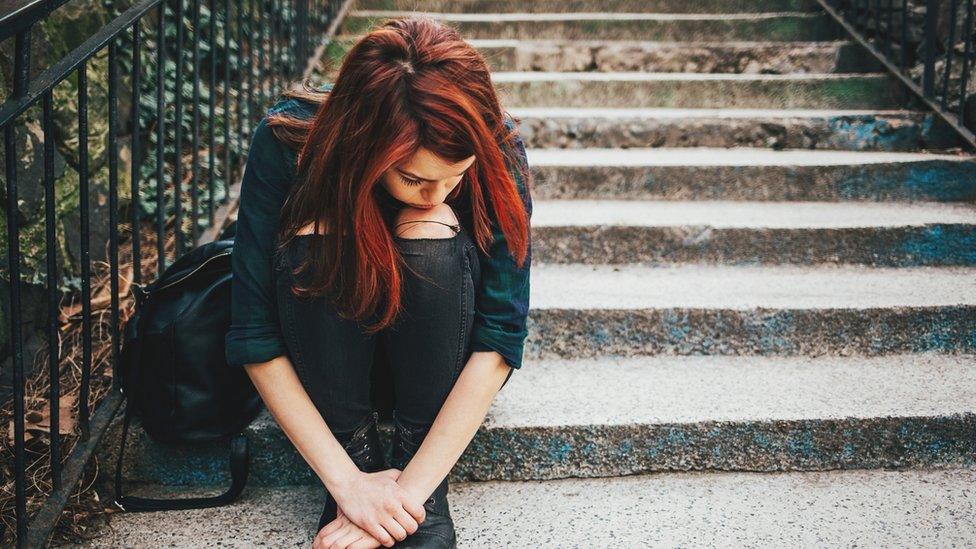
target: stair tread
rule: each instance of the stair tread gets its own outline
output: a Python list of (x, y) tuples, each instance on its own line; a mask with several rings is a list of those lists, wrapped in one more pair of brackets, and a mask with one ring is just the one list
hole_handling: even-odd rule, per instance
[(813, 118), (822, 117), (836, 118), (850, 116), (925, 116), (928, 112), (903, 109), (880, 109), (876, 110), (862, 109), (762, 109), (736, 108), (640, 108), (564, 107), (512, 107), (505, 110), (519, 117), (549, 118), (553, 117), (606, 118), (624, 118), (637, 117), (646, 118), (683, 119), (692, 117), (697, 118), (748, 118), (765, 117), (788, 118)]
[(903, 307), (939, 307), (959, 305), (976, 305), (976, 267), (922, 267), (880, 268), (856, 266), (785, 266), (667, 265), (663, 266), (617, 265), (540, 264), (533, 266), (530, 302), (533, 309), (633, 309), (666, 308), (729, 309), (746, 310), (760, 308), (818, 309), (832, 308), (861, 309)]
[(976, 355), (918, 354), (875, 357), (654, 356), (532, 361), (515, 374), (491, 405), (485, 425), (497, 428), (540, 428), (558, 426), (739, 422), (942, 416), (976, 413)]
[(799, 73), (777, 74), (727, 73), (654, 72), (636, 71), (601, 72), (592, 71), (502, 71), (490, 73), (494, 83), (513, 82), (585, 81), (623, 81), (644, 82), (667, 81), (739, 81), (743, 82), (824, 81), (861, 80), (869, 79), (886, 80), (890, 78), (886, 73)]
[[(621, 477), (533, 481), (451, 482), (449, 500), (460, 547), (506, 546), (531, 547), (553, 546), (553, 540), (593, 547), (667, 545), (775, 547), (794, 546), (971, 546), (976, 535), (971, 527), (976, 517), (970, 494), (976, 475), (972, 469), (944, 469), (936, 470), (863, 470), (766, 474), (744, 473), (681, 473), (628, 475)], [(165, 521), (154, 513), (114, 513), (110, 526), (88, 546), (143, 546), (192, 547), (225, 545), (278, 547), (310, 544), (324, 497), (322, 486), (289, 486), (272, 488), (249, 486), (237, 502), (217, 508), (167, 512)], [(185, 497), (191, 493), (187, 488), (153, 487), (144, 492), (149, 497)]]
[[(565, 359), (529, 359), (494, 398), (483, 425), (489, 429), (531, 429), (741, 422), (850, 420), (965, 415), (976, 414), (976, 355), (926, 352), (875, 357), (855, 356), (617, 356)], [(280, 431), (280, 427), (267, 410), (263, 410), (248, 429)]]
[(719, 148), (697, 147), (680, 148), (588, 148), (578, 149), (548, 148), (544, 149), (530, 148), (525, 152), (531, 167), (550, 166), (603, 167), (639, 166), (827, 166), (902, 163), (929, 161), (949, 161), (953, 162), (976, 161), (976, 156), (965, 154), (945, 154), (925, 152), (899, 152), (791, 149), (785, 150), (745, 147)]
[[(476, 47), (516, 47), (526, 45), (542, 44), (549, 45), (571, 45), (575, 46), (586, 45), (609, 46), (652, 46), (664, 48), (728, 47), (742, 48), (771, 47), (787, 49), (793, 47), (811, 47), (827, 49), (834, 49), (841, 46), (855, 43), (848, 40), (827, 40), (821, 41), (799, 40), (775, 41), (747, 40), (691, 41), (640, 40), (632, 39), (577, 39), (555, 38), (522, 39), (502, 38), (472, 38), (465, 41)], [(364, 35), (339, 35), (336, 40), (355, 40)]]
[(477, 0), (473, 1), (441, 0), (359, 0), (356, 8), (379, 10), (411, 10), (415, 11), (487, 13), (502, 12), (522, 12), (543, 13), (556, 11), (563, 12), (570, 11), (570, 6), (577, 11), (628, 11), (662, 13), (725, 13), (748, 12), (758, 13), (782, 11), (801, 12), (812, 12), (820, 8), (815, 0), (773, 0), (769, 1), (741, 0), (732, 1), (726, 0), (685, 1), (663, 0), (650, 1), (642, 0), (615, 0), (611, 3), (604, 0), (535, 0), (531, 2), (508, 0)]
[[(669, 49), (720, 48), (738, 48), (742, 49), (757, 48), (813, 48), (827, 50), (834, 50), (844, 46), (855, 45), (852, 41), (844, 39), (824, 40), (784, 40), (780, 41), (760, 40), (745, 40), (737, 39), (706, 41), (685, 41), (642, 39), (582, 38), (577, 39), (571, 38), (469, 38), (464, 41), (477, 48), (519, 47), (533, 45), (566, 46), (622, 46)], [(360, 40), (365, 34), (346, 33), (337, 35), (333, 41), (351, 43)]]
[(795, 229), (879, 227), (901, 227), (934, 224), (976, 224), (976, 207), (967, 204), (927, 202), (915, 203), (856, 202), (772, 202), (750, 201), (665, 201), (643, 200), (567, 200), (535, 200), (533, 206), (532, 223), (534, 227), (599, 226), (677, 227), (704, 226), (715, 228), (772, 228)]
[(521, 12), (468, 13), (398, 10), (354, 10), (349, 13), (349, 17), (413, 17), (420, 16), (449, 21), (482, 22), (547, 21), (578, 21), (611, 20), (631, 21), (636, 20), (659, 21), (713, 21), (773, 19), (787, 17), (818, 19), (823, 16), (819, 12), (793, 12), (789, 11), (779, 12), (741, 13), (658, 13), (636, 12), (569, 12), (561, 13), (555, 12), (537, 13)]

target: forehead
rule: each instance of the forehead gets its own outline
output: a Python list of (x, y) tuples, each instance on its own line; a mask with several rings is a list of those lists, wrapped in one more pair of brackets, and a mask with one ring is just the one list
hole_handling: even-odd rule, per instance
[(440, 179), (457, 175), (465, 170), (474, 162), (475, 156), (473, 155), (459, 162), (451, 162), (427, 149), (421, 146), (415, 153), (396, 166), (397, 168), (418, 177), (426, 179)]

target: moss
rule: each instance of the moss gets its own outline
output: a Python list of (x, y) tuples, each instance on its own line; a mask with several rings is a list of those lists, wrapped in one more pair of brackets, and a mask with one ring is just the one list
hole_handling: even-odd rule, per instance
[(326, 80), (335, 80), (333, 75), (337, 74), (346, 55), (354, 43), (352, 40), (333, 40), (327, 44), (323, 57), (324, 63), (321, 69), (324, 75), (327, 76)]

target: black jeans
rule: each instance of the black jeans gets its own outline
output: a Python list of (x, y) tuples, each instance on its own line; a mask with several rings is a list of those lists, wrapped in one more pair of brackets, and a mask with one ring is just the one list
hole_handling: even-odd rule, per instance
[(370, 375), (377, 343), (384, 345), (392, 373), (395, 397), (394, 416), (403, 426), (428, 430), (471, 354), (469, 342), (474, 316), (475, 289), (479, 287), (480, 273), (477, 248), (463, 227), (454, 237), (409, 239), (395, 236), (395, 242), (409, 268), (404, 268), (401, 295), (403, 310), (391, 326), (372, 335), (365, 335), (355, 321), (340, 318), (326, 298), (297, 298), (288, 290), (294, 278), (292, 268), (298, 264), (314, 239), (331, 237), (317, 234), (297, 235), (277, 258), (274, 273), (280, 322), (291, 360), (304, 388), (332, 431), (346, 433), (352, 432), (372, 410), (370, 399)]

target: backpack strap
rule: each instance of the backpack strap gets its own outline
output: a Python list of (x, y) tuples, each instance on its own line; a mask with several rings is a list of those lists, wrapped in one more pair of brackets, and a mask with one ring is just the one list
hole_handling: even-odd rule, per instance
[[(229, 504), (240, 496), (247, 481), (249, 462), (249, 441), (242, 431), (230, 439), (230, 471), (231, 483), (226, 492), (217, 496), (170, 499), (144, 498), (135, 496), (127, 496), (122, 493), (122, 461), (125, 450), (125, 442), (129, 432), (129, 422), (132, 418), (132, 400), (130, 395), (126, 395), (125, 404), (125, 418), (122, 423), (122, 436), (119, 445), (119, 454), (115, 467), (115, 499), (111, 502), (122, 511), (172, 511), (182, 509), (200, 509)], [(132, 365), (138, 364), (141, 353), (141, 339), (133, 332), (134, 355)], [(147, 294), (142, 288), (138, 288), (137, 299), (144, 301)], [(138, 329), (138, 319), (129, 319), (137, 321), (133, 328)]]
[(217, 496), (170, 499), (161, 499), (137, 497), (123, 494), (122, 487), (122, 465), (126, 439), (132, 412), (131, 402), (127, 399), (121, 439), (115, 475), (115, 497), (113, 504), (123, 511), (130, 512), (194, 509), (214, 507), (228, 504), (238, 498), (246, 484), (249, 468), (249, 441), (243, 432), (231, 438), (230, 459), (231, 485), (227, 491)]

